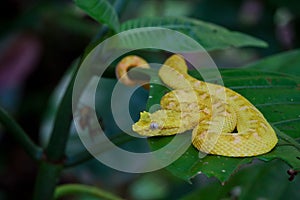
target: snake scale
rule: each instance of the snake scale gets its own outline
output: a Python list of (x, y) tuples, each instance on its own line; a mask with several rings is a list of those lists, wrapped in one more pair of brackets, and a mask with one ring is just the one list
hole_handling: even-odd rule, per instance
[[(210, 154), (234, 157), (243, 157), (254, 156), (266, 153), (272, 150), (278, 141), (276, 134), (261, 112), (244, 97), (231, 89), (218, 85), (201, 81), (192, 77), (188, 73), (188, 68), (183, 57), (175, 54), (166, 60), (160, 69), (158, 74), (163, 83), (173, 89), (162, 97), (160, 104), (161, 109), (151, 113), (145, 111), (140, 113), (140, 118), (132, 127), (133, 131), (145, 136), (167, 136), (182, 133), (188, 130), (192, 130), (192, 143), (199, 151)], [(135, 65), (130, 62), (130, 57), (120, 62), (123, 66)]]

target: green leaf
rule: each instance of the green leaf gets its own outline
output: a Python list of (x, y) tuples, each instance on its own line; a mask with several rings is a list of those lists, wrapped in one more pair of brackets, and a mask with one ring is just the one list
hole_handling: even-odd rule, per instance
[[(267, 161), (274, 159), (282, 159), (292, 167), (297, 170), (300, 166), (300, 144), (294, 140), (300, 137), (300, 127), (296, 125), (300, 120), (300, 105), (299, 80), (291, 76), (274, 73), (258, 71), (250, 69), (224, 69), (220, 70), (225, 86), (231, 88), (241, 94), (254, 104), (264, 115), (269, 122), (273, 125), (279, 138), (279, 142), (276, 147), (271, 152), (257, 157), (262, 160)], [(254, 157), (238, 158), (208, 155), (203, 158), (199, 158), (199, 152), (191, 145), (188, 150), (176, 161), (167, 167), (170, 172), (183, 179), (188, 181), (199, 173), (203, 173), (209, 177), (216, 177), (222, 182), (226, 181), (241, 165), (251, 162)], [(169, 90), (165, 87), (157, 84), (152, 84), (149, 96), (153, 96), (147, 102), (147, 107), (149, 110), (152, 105), (159, 104), (161, 97)], [(168, 137), (157, 137), (149, 138), (150, 147), (154, 150), (158, 149), (166, 145), (174, 136)], [(190, 71), (190, 74), (201, 81), (201, 78), (196, 71)], [(151, 77), (154, 82), (159, 83), (158, 77)], [(211, 80), (213, 83), (215, 80)]]
[(259, 47), (266, 47), (267, 45), (264, 41), (242, 33), (231, 31), (227, 29), (217, 25), (210, 23), (194, 19), (182, 17), (166, 17), (162, 18), (156, 17), (150, 18), (143, 18), (135, 19), (124, 22), (121, 26), (121, 31), (137, 28), (146, 27), (162, 27), (167, 28), (178, 31), (185, 34), (189, 36), (195, 40), (199, 43), (207, 50), (222, 49), (230, 47), (242, 47), (246, 46)]
[(300, 76), (300, 48), (296, 50), (290, 51), (271, 56), (262, 60), (252, 63), (244, 67), (258, 70), (269, 71), (284, 73), (296, 76)]
[(119, 29), (119, 21), (118, 16), (115, 10), (110, 3), (106, 0), (75, 0), (75, 4), (87, 13), (87, 14), (98, 22), (106, 24), (115, 31), (117, 32)]
[(196, 199), (207, 200), (232, 199), (237, 199), (241, 200), (250, 199), (299, 199), (300, 197), (299, 189), (300, 185), (300, 177), (296, 176), (292, 183), (288, 180), (288, 176), (286, 172), (288, 166), (282, 162), (274, 161), (273, 162), (262, 164), (264, 163), (257, 163), (247, 168), (242, 169), (236, 174), (223, 186), (217, 182), (213, 182), (203, 187), (198, 189), (187, 195), (179, 199), (182, 200), (192, 200)]

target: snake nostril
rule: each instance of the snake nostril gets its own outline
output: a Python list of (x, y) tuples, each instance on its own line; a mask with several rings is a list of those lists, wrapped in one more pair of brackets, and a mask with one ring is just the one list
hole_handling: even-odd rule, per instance
[(234, 133), (232, 134), (237, 133), (238, 133), (237, 127), (237, 125), (231, 133)]

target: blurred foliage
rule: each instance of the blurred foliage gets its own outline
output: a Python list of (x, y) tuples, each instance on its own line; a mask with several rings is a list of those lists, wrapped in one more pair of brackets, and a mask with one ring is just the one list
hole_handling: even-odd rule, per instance
[[(296, 0), (287, 1), (279, 0), (260, 1), (256, 0), (229, 1), (207, 0), (196, 1), (162, 0), (131, 0), (126, 2), (121, 15), (117, 16), (112, 6), (117, 1), (69, 1), (27, 0), (1, 1), (0, 14), (0, 105), (8, 110), (36, 143), (47, 143), (55, 115), (58, 101), (64, 90), (64, 81), (68, 79), (70, 66), (79, 56), (84, 54), (84, 50), (92, 40), (94, 42), (87, 48), (86, 53), (96, 44), (118, 31), (118, 26), (132, 28), (129, 24), (137, 20), (141, 22), (146, 18), (159, 19), (155, 26), (174, 25), (172, 18), (182, 19), (187, 17), (199, 20), (196, 24), (188, 25), (186, 21), (178, 21), (188, 26), (182, 32), (206, 39), (212, 43), (219, 44), (210, 33), (204, 36), (196, 28), (200, 20), (205, 26), (210, 23), (220, 25), (221, 32), (231, 35), (237, 32), (248, 37), (253, 36), (253, 42), (266, 41), (269, 46), (262, 49), (250, 47), (241, 49), (231, 48), (231, 42), (218, 50), (209, 52), (219, 66), (240, 67), (244, 66), (261, 71), (270, 71), (295, 76), (299, 76), (299, 50), (285, 52), (250, 64), (250, 62), (266, 56), (300, 47), (300, 14), (300, 2)], [(199, 199), (253, 199), (262, 198), (271, 199), (278, 198), (299, 199), (299, 176), (289, 183), (286, 171), (290, 168), (282, 162), (274, 161), (267, 164), (257, 161), (243, 168), (231, 177), (227, 175), (225, 185), (221, 185), (218, 180), (201, 174), (192, 179), (190, 184), (172, 175), (166, 169), (146, 174), (129, 174), (116, 171), (105, 166), (88, 156), (76, 133), (72, 126), (66, 153), (71, 155), (82, 152), (88, 162), (64, 170), (58, 183), (79, 183), (97, 186), (129, 199)], [(0, 128), (0, 199), (31, 199), (37, 169), (36, 165), (12, 139)], [(111, 71), (107, 72), (107, 77), (99, 86), (97, 94), (97, 112), (108, 135), (118, 137), (121, 132), (113, 121), (110, 109), (110, 95), (115, 84), (113, 66), (111, 66)], [(133, 118), (137, 119), (139, 111), (145, 109), (148, 92), (141, 88), (134, 95), (131, 104)], [(138, 152), (147, 151), (146, 140), (132, 138), (121, 143), (120, 147)], [(169, 54), (165, 52), (136, 51), (150, 61), (163, 61)], [(258, 81), (253, 74), (248, 75), (240, 69), (232, 72), (225, 81), (241, 76)], [(277, 89), (273, 100), (291, 97), (296, 94)], [(281, 107), (275, 108), (286, 114), (295, 114), (299, 109), (299, 104), (294, 107)], [(295, 122), (294, 129), (288, 133), (299, 142), (299, 125)], [(93, 7), (87, 3), (97, 3), (106, 13), (90, 12)], [(104, 24), (108, 25), (108, 34), (101, 38)], [(256, 93), (244, 91), (246, 96), (255, 98)], [(91, 197), (82, 195), (71, 199), (91, 199)], [(270, 116), (274, 110), (266, 110), (266, 114)], [(291, 125), (277, 127), (286, 130)], [(245, 42), (245, 37), (237, 42)], [(245, 45), (233, 45), (237, 47)], [(285, 153), (289, 157), (289, 151)], [(57, 92), (52, 94), (53, 89)]]

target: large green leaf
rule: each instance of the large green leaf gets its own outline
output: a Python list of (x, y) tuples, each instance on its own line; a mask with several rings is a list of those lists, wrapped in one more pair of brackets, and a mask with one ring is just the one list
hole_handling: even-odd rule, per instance
[[(279, 138), (278, 144), (271, 152), (257, 157), (262, 160), (267, 161), (277, 158), (283, 160), (293, 168), (300, 169), (300, 145), (296, 141), (300, 136), (300, 126), (296, 125), (300, 123), (300, 103), (299, 80), (292, 76), (285, 75), (274, 73), (242, 69), (222, 69), (221, 73), (225, 86), (231, 88), (244, 96), (250, 101), (263, 113), (266, 118), (274, 127)], [(254, 157), (240, 158), (236, 158), (208, 155), (203, 158), (199, 158), (199, 152), (191, 145), (186, 152), (176, 161), (166, 168), (177, 176), (188, 181), (197, 174), (203, 173), (210, 177), (215, 177), (224, 182), (243, 164), (251, 162)], [(148, 103), (148, 110), (152, 105), (159, 104), (161, 97), (169, 90), (162, 86), (154, 83), (150, 91)], [(170, 142), (174, 136), (162, 137), (149, 138), (150, 147), (155, 150), (161, 148)], [(201, 77), (194, 71), (190, 71), (191, 75), (201, 80)], [(154, 78), (158, 82), (158, 77)]]
[(213, 182), (179, 199), (184, 200), (192, 200), (196, 199), (207, 200), (232, 199), (237, 199), (241, 200), (254, 199), (299, 199), (300, 197), (299, 189), (300, 185), (300, 177), (295, 177), (295, 180), (292, 182), (289, 181), (285, 172), (287, 167), (283, 162), (274, 161), (266, 164), (261, 163), (257, 163), (247, 168), (241, 170), (236, 174), (223, 186), (216, 182)]
[(131, 20), (124, 22), (121, 26), (121, 31), (127, 30), (135, 28), (148, 27), (162, 27), (167, 28), (181, 32), (191, 37), (203, 46), (207, 50), (223, 49), (230, 47), (241, 47), (245, 46), (260, 47), (266, 47), (267, 45), (264, 41), (260, 40), (248, 35), (242, 33), (231, 31), (227, 29), (217, 25), (202, 21), (194, 19), (182, 17), (166, 17), (162, 18), (156, 17), (150, 18), (142, 18)]
[(296, 50), (290, 51), (271, 56), (262, 60), (260, 60), (254, 63), (252, 63), (244, 67), (248, 68), (260, 70), (277, 72), (284, 73), (296, 76), (300, 76), (300, 50), (298, 49)]
[(119, 29), (119, 21), (118, 16), (115, 10), (110, 3), (106, 0), (75, 0), (75, 4), (83, 10), (91, 17), (97, 21), (101, 23), (107, 24), (109, 27), (116, 31), (120, 30)]

